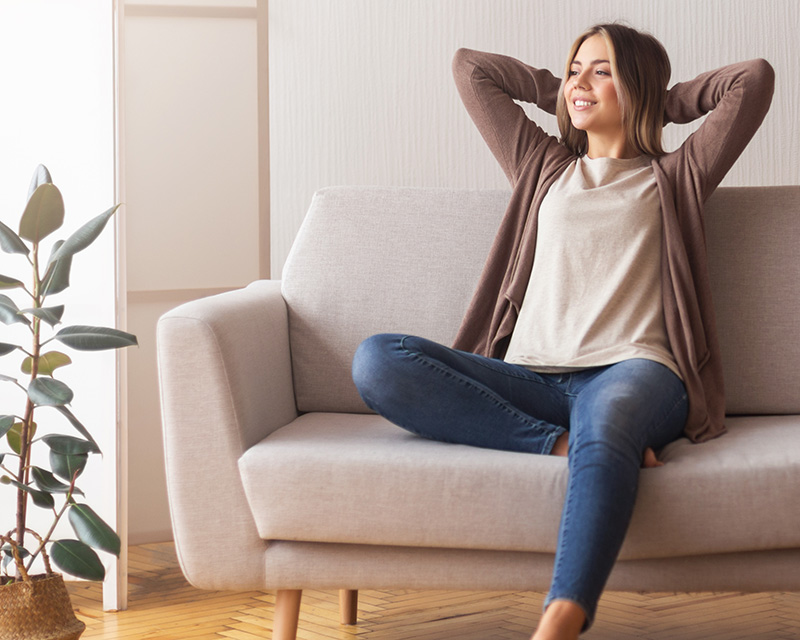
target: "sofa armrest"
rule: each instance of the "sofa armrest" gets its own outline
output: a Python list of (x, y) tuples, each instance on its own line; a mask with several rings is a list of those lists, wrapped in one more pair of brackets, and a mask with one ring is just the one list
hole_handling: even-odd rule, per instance
[[(263, 586), (265, 542), (259, 536), (242, 488), (237, 462), (246, 449), (296, 417), (288, 336), (288, 315), (278, 281), (258, 281), (243, 289), (184, 304), (164, 315), (158, 322), (157, 343), (168, 493), (175, 541), (181, 565), (188, 579), (197, 586), (210, 589), (234, 588), (259, 588)], [(223, 546), (229, 552), (217, 553)]]

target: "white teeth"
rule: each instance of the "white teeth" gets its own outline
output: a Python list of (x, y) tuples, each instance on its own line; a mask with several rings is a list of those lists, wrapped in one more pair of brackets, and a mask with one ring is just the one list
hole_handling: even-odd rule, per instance
[(577, 100), (574, 102), (575, 106), (581, 107), (582, 106), (590, 106), (594, 104), (595, 103), (583, 100)]

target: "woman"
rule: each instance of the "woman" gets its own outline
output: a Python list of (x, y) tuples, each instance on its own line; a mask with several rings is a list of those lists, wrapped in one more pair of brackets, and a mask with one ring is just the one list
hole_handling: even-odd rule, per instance
[[(762, 59), (725, 67), (666, 90), (671, 68), (664, 47), (651, 36), (619, 24), (593, 26), (573, 43), (563, 81), (508, 57), (461, 49), (454, 58), (454, 76), (465, 106), (513, 186), (510, 202), (453, 349), (413, 336), (382, 334), (363, 341), (353, 361), (353, 378), (366, 405), (402, 427), (427, 438), (498, 449), (568, 456), (569, 476), (550, 591), (534, 639), (575, 638), (592, 624), (599, 598), (625, 536), (634, 505), (640, 466), (659, 466), (654, 452), (682, 434), (699, 443), (723, 433), (724, 400), (721, 366), (709, 286), (702, 220), (703, 205), (748, 143), (769, 108), (774, 80), (771, 66)], [(703, 125), (672, 153), (663, 152), (660, 135), (665, 122), (688, 123), (708, 113)], [(558, 117), (561, 139), (550, 136), (530, 120), (515, 101), (530, 102)]]

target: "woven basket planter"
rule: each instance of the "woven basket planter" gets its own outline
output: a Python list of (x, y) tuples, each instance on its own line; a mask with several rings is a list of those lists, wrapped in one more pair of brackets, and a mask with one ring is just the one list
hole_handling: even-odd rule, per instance
[(56, 574), (49, 577), (43, 576), (33, 576), (30, 581), (15, 582), (0, 586), (0, 640), (77, 640), (85, 629), (85, 624), (77, 619), (74, 613), (67, 590), (60, 575)]

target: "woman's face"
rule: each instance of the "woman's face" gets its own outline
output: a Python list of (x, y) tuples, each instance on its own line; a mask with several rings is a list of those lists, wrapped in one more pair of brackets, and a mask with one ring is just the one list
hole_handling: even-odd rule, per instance
[(564, 93), (571, 122), (576, 129), (585, 131), (591, 136), (611, 136), (624, 135), (620, 105), (612, 74), (610, 58), (605, 40), (601, 35), (595, 34), (584, 41), (579, 48), (570, 66), (569, 74)]

